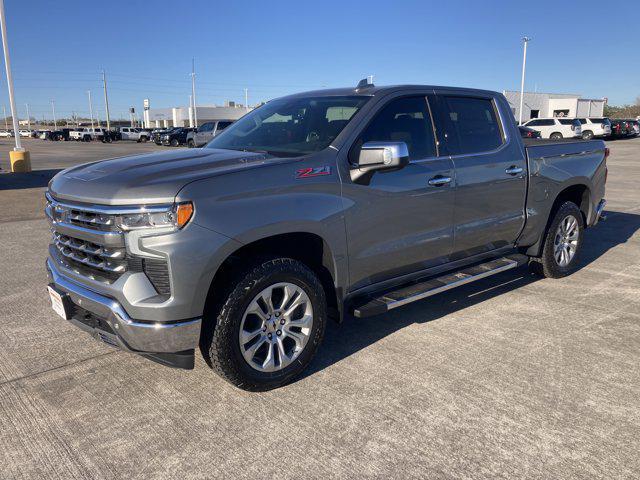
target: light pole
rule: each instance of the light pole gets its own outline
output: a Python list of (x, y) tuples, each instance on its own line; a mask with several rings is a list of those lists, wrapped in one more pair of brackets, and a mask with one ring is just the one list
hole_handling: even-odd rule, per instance
[(89, 106), (90, 115), (92, 132), (94, 131), (94, 123), (93, 112), (91, 95), (91, 91), (89, 89), (87, 92), (88, 96)]
[(192, 71), (191, 75), (192, 79), (192, 93), (193, 107), (194, 123), (194, 127), (198, 127), (197, 116), (196, 96), (195, 91), (195, 60), (196, 59), (192, 58)]
[(245, 109), (248, 110), (248, 89), (246, 88), (244, 89), (245, 99)]
[(27, 172), (31, 171), (29, 153), (22, 148), (18, 125), (17, 110), (15, 104), (13, 81), (12, 77), (10, 59), (7, 36), (7, 31), (4, 4), (4, 0), (0, 0), (0, 28), (1, 32), (4, 56), (8, 90), (15, 138), (15, 146), (14, 150), (10, 152), (10, 158), (11, 170), (14, 172)]
[(8, 125), (8, 121), (6, 113), (6, 107), (7, 106), (3, 105), (3, 113), (5, 124), (5, 130), (9, 131)]
[(106, 124), (107, 130), (110, 130), (110, 117), (108, 100), (107, 87), (106, 76), (104, 70), (102, 72), (103, 86), (104, 90), (105, 106), (106, 120)]
[(528, 42), (532, 39), (526, 36), (522, 38), (524, 44), (523, 63), (522, 68), (521, 91), (519, 113), (519, 120), (518, 124), (521, 126), (523, 117), (524, 95), (525, 74), (526, 68), (527, 46)]
[(52, 111), (53, 117), (54, 127), (54, 131), (57, 130), (57, 124), (55, 110), (55, 101), (53, 100), (51, 100)]
[(30, 119), (30, 115), (29, 104), (27, 103), (24, 105), (26, 106), (27, 118), (28, 126), (28, 130), (31, 131)]

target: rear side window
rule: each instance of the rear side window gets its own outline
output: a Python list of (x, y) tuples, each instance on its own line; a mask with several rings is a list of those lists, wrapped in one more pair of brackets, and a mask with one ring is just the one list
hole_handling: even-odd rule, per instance
[(583, 118), (579, 119), (578, 119), (580, 123), (581, 124), (583, 125), (587, 123), (587, 120)]
[(465, 97), (444, 96), (444, 105), (449, 121), (457, 140), (449, 148), (451, 154), (467, 154), (484, 152), (496, 149), (503, 144), (504, 140), (493, 101), (489, 99)]
[(223, 122), (218, 122), (217, 131), (219, 131), (223, 130), (232, 124), (234, 122), (226, 121), (221, 121)]
[(356, 144), (358, 148), (354, 149), (358, 151), (361, 145), (367, 142), (382, 142), (386, 141), (405, 142), (409, 151), (409, 158), (412, 160), (429, 158), (436, 156), (435, 138), (427, 104), (426, 97), (421, 96), (417, 97), (406, 97), (393, 100), (379, 111), (360, 137)]
[(601, 118), (590, 118), (589, 120), (593, 123), (605, 123), (604, 121), (607, 119)]
[(558, 119), (560, 123), (560, 124), (565, 125), (570, 125), (574, 124), (574, 120), (570, 119)]

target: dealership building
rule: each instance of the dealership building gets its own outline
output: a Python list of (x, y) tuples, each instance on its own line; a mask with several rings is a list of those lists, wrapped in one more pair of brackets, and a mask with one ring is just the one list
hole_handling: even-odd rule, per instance
[[(206, 122), (220, 120), (236, 120), (240, 118), (253, 108), (231, 102), (227, 102), (225, 106), (205, 105), (197, 106), (194, 117), (193, 107), (188, 106), (184, 106), (164, 108), (146, 108), (143, 113), (144, 124), (144, 128), (190, 127), (195, 126), (195, 118), (197, 115), (197, 124), (201, 125)], [(145, 106), (148, 106), (148, 101), (145, 101)]]
[[(525, 92), (523, 106), (523, 121), (527, 121), (533, 118), (568, 117), (602, 117), (604, 114), (604, 106), (606, 103), (606, 99), (594, 99), (582, 98), (581, 95), (573, 94), (560, 94), (529, 92)], [(516, 91), (502, 91), (510, 105), (512, 111), (516, 119), (519, 119), (520, 97), (520, 92)]]

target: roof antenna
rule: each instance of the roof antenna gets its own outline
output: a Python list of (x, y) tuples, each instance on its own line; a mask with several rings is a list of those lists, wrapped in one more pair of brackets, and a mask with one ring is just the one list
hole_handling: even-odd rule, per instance
[(359, 81), (356, 87), (356, 91), (362, 90), (362, 89), (374, 87), (373, 80), (373, 75), (369, 75), (369, 76)]

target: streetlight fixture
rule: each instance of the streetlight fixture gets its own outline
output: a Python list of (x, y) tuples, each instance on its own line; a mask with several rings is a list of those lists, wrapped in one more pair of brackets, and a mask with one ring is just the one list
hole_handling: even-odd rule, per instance
[(22, 147), (19, 132), (17, 112), (15, 104), (13, 83), (7, 37), (7, 32), (4, 5), (4, 0), (0, 0), (0, 25), (3, 48), (8, 89), (15, 139), (15, 146), (14, 150), (10, 152), (10, 162), (12, 172), (29, 172), (31, 169), (29, 153)]
[(523, 117), (524, 95), (525, 74), (526, 66), (527, 48), (528, 42), (532, 39), (526, 36), (522, 38), (524, 44), (523, 63), (522, 68), (521, 91), (519, 113), (519, 120), (518, 124), (521, 126)]

